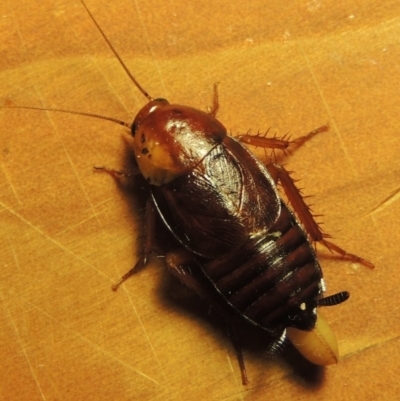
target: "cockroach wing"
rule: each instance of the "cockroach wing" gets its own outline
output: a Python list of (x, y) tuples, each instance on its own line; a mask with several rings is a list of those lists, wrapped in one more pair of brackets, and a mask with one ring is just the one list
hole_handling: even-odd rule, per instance
[(275, 222), (279, 215), (281, 206), (278, 194), (274, 183), (264, 166), (246, 149), (232, 138), (227, 136), (222, 143), (218, 144), (189, 172), (162, 186), (152, 186), (152, 194), (154, 202), (162, 219), (171, 232), (189, 251), (207, 258), (213, 258), (224, 254), (243, 245), (253, 233), (268, 232), (268, 228)]

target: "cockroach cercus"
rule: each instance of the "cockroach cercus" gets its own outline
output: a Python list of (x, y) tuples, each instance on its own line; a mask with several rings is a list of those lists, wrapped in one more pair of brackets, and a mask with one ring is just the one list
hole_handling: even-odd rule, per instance
[[(326, 130), (325, 126), (293, 141), (280, 138), (245, 134), (236, 139), (227, 134), (227, 130), (216, 118), (219, 102), (215, 85), (213, 106), (207, 113), (188, 106), (173, 104), (162, 98), (153, 99), (134, 78), (109, 41), (83, 1), (84, 7), (124, 69), (140, 92), (147, 98), (148, 102), (137, 114), (132, 124), (95, 114), (55, 109), (50, 110), (77, 114), (109, 120), (130, 128), (132, 136), (129, 141), (140, 173), (148, 183), (150, 196), (146, 205), (145, 243), (142, 255), (134, 267), (115, 284), (114, 289), (148, 262), (156, 240), (155, 223), (158, 218), (178, 245), (176, 249), (169, 249), (164, 255), (167, 269), (183, 283), (230, 319), (234, 316), (263, 329), (279, 346), (287, 337), (303, 356), (314, 364), (327, 365), (338, 362), (338, 347), (334, 334), (319, 312), (320, 307), (340, 304), (350, 296), (344, 291), (326, 297), (321, 268), (312, 243), (319, 243), (346, 259), (373, 267), (367, 260), (347, 252), (329, 240), (321, 230), (287, 170), (274, 159), (264, 165), (243, 144), (286, 151), (290, 146), (299, 146), (316, 134)], [(106, 172), (115, 177), (131, 175), (122, 171), (96, 166), (97, 170)], [(248, 382), (241, 352), (236, 346), (243, 382)], [(287, 204), (276, 189), (279, 182), (286, 194)], [(45, 109), (38, 107), (5, 105), (6, 108)]]

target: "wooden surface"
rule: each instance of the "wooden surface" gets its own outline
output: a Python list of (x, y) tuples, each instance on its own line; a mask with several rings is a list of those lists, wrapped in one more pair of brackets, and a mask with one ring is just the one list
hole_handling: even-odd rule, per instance
[[(0, 398), (6, 400), (226, 400), (363, 400), (398, 400), (400, 368), (399, 303), (400, 137), (399, 127), (400, 3), (394, 0), (308, 1), (172, 1), (88, 0), (89, 7), (135, 76), (152, 95), (204, 109), (211, 101), (213, 83), (219, 82), (221, 108), (219, 118), (233, 135), (267, 130), (296, 137), (328, 122), (332, 130), (313, 139), (287, 161), (307, 194), (312, 194), (315, 213), (324, 214), (324, 227), (339, 245), (376, 263), (375, 271), (336, 259), (324, 250), (319, 252), (330, 294), (347, 288), (352, 294), (348, 303), (324, 311), (339, 339), (341, 358), (339, 365), (316, 370), (288, 352), (285, 357), (268, 358), (259, 347), (247, 347), (245, 354), (250, 383), (242, 386), (234, 351), (223, 329), (216, 327), (203, 305), (171, 279), (158, 259), (114, 294), (109, 286), (135, 263), (142, 227), (142, 207), (135, 197), (142, 189), (123, 190), (107, 175), (93, 173), (93, 165), (122, 167), (127, 164), (121, 132), (125, 129), (111, 123), (71, 115), (10, 109), (0, 110), (0, 252), (1, 258), (0, 311)], [(26, 0), (15, 2), (2, 1), (0, 76), (1, 102), (96, 112), (130, 121), (146, 101), (130, 83), (78, 1)]]

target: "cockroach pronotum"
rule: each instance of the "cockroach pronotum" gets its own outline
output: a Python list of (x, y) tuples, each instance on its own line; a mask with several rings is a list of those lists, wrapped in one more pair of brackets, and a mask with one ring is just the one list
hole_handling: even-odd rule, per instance
[[(165, 99), (151, 97), (130, 73), (83, 1), (81, 0), (90, 17), (139, 91), (147, 98), (148, 102), (137, 114), (132, 124), (99, 115), (55, 109), (50, 110), (84, 115), (113, 121), (130, 128), (132, 136), (130, 143), (140, 173), (148, 184), (150, 196), (146, 205), (145, 244), (142, 255), (134, 267), (115, 285), (114, 290), (126, 279), (148, 263), (156, 238), (155, 225), (158, 218), (178, 245), (177, 249), (169, 249), (164, 255), (167, 269), (184, 284), (224, 314), (227, 319), (241, 319), (264, 330), (278, 347), (287, 337), (304, 357), (315, 364), (324, 366), (338, 361), (338, 348), (335, 336), (319, 312), (319, 307), (340, 304), (350, 296), (346, 291), (324, 297), (325, 288), (321, 268), (312, 244), (319, 243), (346, 259), (372, 267), (371, 262), (347, 252), (329, 240), (319, 227), (288, 171), (273, 158), (264, 165), (243, 144), (282, 150), (301, 145), (316, 134), (326, 130), (327, 125), (293, 141), (246, 134), (236, 139), (227, 134), (227, 129), (215, 118), (219, 107), (217, 88), (215, 84), (213, 105), (207, 113), (188, 106), (171, 104)], [(130, 176), (126, 172), (96, 166), (97, 170), (106, 172), (115, 177)], [(237, 348), (243, 383), (248, 382), (241, 352)], [(283, 200), (277, 189), (278, 182), (282, 185), (287, 201)], [(39, 107), (8, 105), (11, 107), (45, 110)]]

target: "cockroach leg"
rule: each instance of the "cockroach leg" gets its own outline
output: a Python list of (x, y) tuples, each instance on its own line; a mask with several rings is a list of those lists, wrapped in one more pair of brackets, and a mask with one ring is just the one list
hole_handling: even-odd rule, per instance
[(307, 134), (298, 138), (297, 138), (290, 142), (296, 147), (299, 147), (312, 138), (317, 134), (325, 132), (329, 130), (329, 124), (325, 124), (325, 125), (319, 127), (313, 130)]
[(276, 182), (281, 184), (290, 203), (304, 226), (312, 241), (320, 242), (328, 235), (323, 233), (321, 228), (315, 220), (308, 205), (306, 204), (300, 191), (296, 186), (294, 181), (287, 170), (281, 165), (275, 163), (271, 163), (266, 166), (271, 175)]
[(299, 147), (319, 133), (325, 132), (329, 130), (329, 126), (330, 125), (326, 124), (312, 131), (305, 135), (295, 139), (296, 140), (290, 140), (290, 136), (286, 135), (282, 137), (267, 137), (267, 133), (263, 135), (262, 134), (252, 135), (248, 133), (240, 136), (238, 138), (240, 142), (257, 147), (272, 149), (273, 151), (280, 150), (284, 152), (297, 149)]
[(127, 171), (114, 169), (103, 166), (94, 166), (94, 170), (98, 172), (104, 172), (110, 175), (115, 179), (117, 179), (123, 177), (129, 178), (138, 175), (140, 175), (140, 171), (138, 168)]
[(219, 108), (219, 102), (218, 87), (218, 83), (214, 83), (213, 90), (213, 103), (212, 105), (207, 112), (208, 112), (209, 115), (215, 118), (218, 110)]
[(204, 277), (195, 274), (199, 271), (199, 267), (194, 259), (192, 254), (184, 249), (173, 252), (167, 253), (165, 260), (167, 268), (174, 276), (178, 278), (180, 282), (196, 293), (226, 319), (228, 334), (231, 340), (236, 353), (239, 366), (241, 371), (242, 381), (244, 385), (248, 384), (248, 378), (241, 346), (238, 334), (237, 329), (233, 323), (233, 319), (226, 310), (221, 303), (221, 301), (217, 296), (213, 296), (214, 292), (207, 291), (209, 283), (207, 281), (203, 281)]
[[(272, 162), (266, 165), (266, 166), (274, 181), (281, 184), (288, 199), (297, 215), (304, 226), (311, 240), (315, 242), (323, 244), (327, 249), (340, 255), (345, 259), (362, 264), (370, 268), (375, 267), (371, 262), (356, 255), (349, 253), (332, 242), (327, 240), (331, 235), (324, 233), (319, 225), (316, 221), (309, 207), (304, 200), (300, 190), (296, 187), (295, 182), (291, 177), (289, 172), (281, 165)], [(278, 149), (285, 153), (290, 148), (295, 149), (303, 145), (304, 143), (318, 134), (329, 130), (329, 125), (324, 125), (292, 141), (287, 137), (280, 138), (274, 137), (270, 138), (260, 135), (255, 135), (246, 134), (239, 137), (240, 142), (273, 150)]]
[[(193, 272), (199, 270), (199, 266), (190, 252), (182, 248), (176, 251), (167, 253), (165, 257), (165, 263), (169, 271), (176, 277), (187, 287), (212, 305), (216, 307), (216, 300), (210, 296), (210, 292), (206, 290), (203, 280), (199, 277), (196, 277)], [(217, 309), (221, 309), (218, 306)]]
[(112, 285), (112, 290), (116, 291), (123, 282), (146, 266), (150, 255), (153, 250), (154, 246), (155, 236), (155, 225), (156, 213), (153, 201), (149, 198), (146, 203), (145, 224), (144, 231), (145, 229), (145, 240), (142, 254), (132, 269), (131, 269), (120, 278), (116, 284)]
[(354, 254), (349, 253), (335, 244), (330, 241), (323, 239), (321, 243), (332, 252), (335, 252), (340, 255), (345, 259), (362, 264), (372, 269), (375, 267), (374, 264), (369, 261)]
[[(146, 236), (143, 253), (136, 263), (133, 268), (123, 275), (116, 283), (112, 285), (112, 290), (115, 291), (119, 288), (119, 286), (131, 276), (141, 270), (147, 264), (148, 258), (151, 252), (154, 241), (155, 210), (152, 202), (149, 198), (146, 205), (145, 232)], [(128, 178), (140, 174), (139, 168), (135, 169), (128, 172), (126, 171), (114, 169), (102, 166), (94, 166), (94, 170), (98, 172), (104, 172), (110, 175), (115, 179), (118, 180), (123, 177)]]
[(242, 381), (243, 385), (247, 385), (249, 382), (245, 365), (242, 348), (239, 336), (238, 335), (238, 328), (234, 326), (231, 320), (227, 320), (228, 333), (236, 352), (236, 354), (240, 370), (241, 370)]
[(324, 233), (319, 225), (316, 221), (309, 207), (304, 200), (300, 190), (296, 187), (295, 182), (290, 175), (290, 173), (281, 165), (275, 163), (271, 163), (266, 166), (271, 175), (276, 182), (281, 184), (289, 201), (312, 241), (323, 244), (327, 249), (340, 255), (345, 259), (362, 264), (370, 268), (375, 267), (372, 263), (354, 254), (349, 253), (332, 242), (327, 240), (326, 238), (331, 238), (329, 234)]

